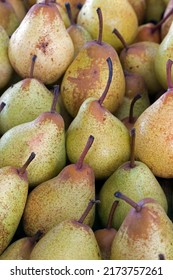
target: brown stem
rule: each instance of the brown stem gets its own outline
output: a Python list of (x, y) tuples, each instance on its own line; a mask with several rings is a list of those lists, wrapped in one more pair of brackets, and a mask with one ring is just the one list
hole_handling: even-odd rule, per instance
[(173, 85), (171, 77), (171, 72), (173, 61), (170, 59), (169, 58), (166, 64), (166, 68), (167, 78), (168, 90), (171, 90), (173, 87)]
[(37, 57), (38, 56), (34, 55), (33, 54), (32, 59), (30, 71), (30, 73), (29, 77), (32, 78), (33, 78), (34, 69), (35, 65), (35, 62)]
[(163, 19), (156, 24), (156, 25), (151, 28), (151, 32), (153, 33), (159, 29), (159, 27), (160, 29), (162, 25), (170, 16), (171, 15), (173, 14), (173, 7), (164, 18), (161, 18)]
[(18, 174), (20, 175), (24, 174), (28, 166), (35, 157), (36, 155), (33, 151), (27, 160), (22, 167), (18, 169)]
[(86, 218), (92, 208), (94, 204), (99, 203), (100, 203), (100, 200), (90, 200), (87, 207), (83, 213), (78, 221), (79, 223), (83, 223), (85, 218)]
[(77, 162), (76, 163), (76, 167), (77, 169), (81, 169), (83, 164), (84, 159), (90, 148), (91, 147), (94, 140), (94, 136), (90, 135), (84, 149)]
[(72, 26), (73, 25), (75, 24), (74, 20), (72, 16), (71, 7), (69, 2), (66, 2), (65, 5), (66, 10), (68, 15), (68, 17)]
[(112, 205), (109, 215), (107, 224), (106, 228), (109, 229), (113, 228), (112, 227), (113, 215), (114, 217), (115, 209), (116, 209), (119, 202), (120, 201), (117, 201), (115, 200)]
[(0, 107), (0, 113), (6, 105), (6, 103), (5, 102), (1, 102)]
[(136, 134), (135, 132), (135, 128), (132, 128), (130, 132), (131, 138), (131, 146), (130, 161), (130, 168), (134, 168), (136, 166), (135, 161), (135, 138)]
[(58, 100), (59, 90), (59, 85), (55, 85), (57, 86), (54, 86), (54, 96), (51, 108), (50, 112), (53, 113), (57, 112), (56, 111), (56, 105)]
[(39, 230), (35, 233), (37, 234), (35, 234), (31, 237), (29, 238), (31, 239), (29, 239), (32, 244), (33, 244), (38, 241), (43, 234), (44, 233), (40, 230)]
[(122, 44), (123, 46), (126, 50), (127, 51), (129, 47), (128, 45), (121, 34), (120, 33), (115, 27), (112, 32), (114, 34), (115, 34)]
[(160, 253), (158, 256), (159, 260), (165, 260), (165, 258), (164, 254)]
[(112, 61), (110, 57), (108, 57), (106, 61), (108, 65), (109, 71), (109, 73), (107, 83), (104, 91), (98, 101), (100, 105), (102, 105), (104, 100), (106, 97), (108, 91), (110, 87), (112, 81), (113, 71)]
[(130, 106), (129, 115), (129, 123), (133, 123), (134, 121), (133, 111), (135, 103), (136, 103), (136, 101), (142, 97), (140, 94), (137, 94), (133, 99)]
[(143, 207), (139, 205), (135, 202), (122, 193), (120, 192), (116, 192), (114, 195), (114, 196), (123, 200), (129, 204), (131, 206), (136, 209), (137, 212), (140, 212), (142, 208)]
[(96, 9), (99, 21), (99, 31), (97, 43), (100, 45), (102, 44), (102, 40), (103, 30), (103, 18), (101, 8), (97, 8), (97, 11)]

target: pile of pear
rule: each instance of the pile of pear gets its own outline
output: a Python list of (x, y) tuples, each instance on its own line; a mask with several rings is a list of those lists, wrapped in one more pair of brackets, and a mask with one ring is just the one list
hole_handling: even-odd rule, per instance
[(173, 259), (173, 77), (173, 0), (38, 0), (0, 0), (0, 260), (146, 260)]

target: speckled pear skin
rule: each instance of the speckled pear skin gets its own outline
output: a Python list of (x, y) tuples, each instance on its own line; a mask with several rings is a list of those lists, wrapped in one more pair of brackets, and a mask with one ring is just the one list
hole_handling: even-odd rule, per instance
[[(50, 180), (41, 184), (32, 190), (28, 197), (23, 217), (23, 222), (25, 233), (32, 236), (39, 230), (45, 233), (58, 224), (64, 220), (69, 219), (79, 219), (82, 213), (86, 207), (86, 202), (95, 197), (95, 179), (93, 170), (87, 165), (83, 163), (83, 167), (79, 170), (74, 163), (65, 167), (57, 176)], [(92, 226), (94, 222), (95, 214), (95, 207), (93, 207), (87, 216), (84, 222)]]
[(166, 260), (173, 260), (173, 225), (171, 220), (169, 219), (161, 205), (151, 198), (146, 198), (141, 201), (138, 204), (143, 206), (141, 212), (138, 212), (133, 208), (130, 210), (123, 223), (117, 233), (113, 241), (111, 250), (111, 254), (110, 259), (113, 260), (158, 260), (160, 253), (164, 254)]
[(28, 193), (28, 183), (26, 173), (23, 175), (19, 175), (16, 168), (9, 166), (5, 166), (7, 167), (0, 168), (0, 202), (1, 200), (0, 207), (0, 255), (5, 250), (11, 241), (15, 233), (20, 221), (23, 214), (24, 209)]
[(113, 66), (113, 75), (112, 79), (111, 84), (106, 97), (103, 104), (110, 112), (114, 112), (120, 105), (122, 103), (125, 92), (125, 80), (124, 75), (120, 61), (118, 55), (114, 49), (109, 45), (103, 42), (101, 45), (96, 42), (98, 41), (91, 41), (86, 43), (80, 51), (77, 56), (70, 65), (66, 71), (62, 81), (61, 88), (61, 95), (65, 106), (67, 110), (72, 117), (75, 117), (82, 103), (89, 97), (93, 97), (98, 98), (101, 96), (108, 78), (108, 69), (106, 60), (109, 56), (111, 58)]
[(0, 142), (0, 167), (9, 165), (16, 166), (22, 166), (31, 152), (35, 152), (36, 156), (32, 164), (27, 167), (28, 174), (29, 186), (33, 187), (43, 182), (52, 178), (58, 174), (65, 165), (66, 163), (65, 137), (64, 126), (64, 122), (60, 114), (56, 113), (45, 112), (40, 115), (34, 121), (18, 125), (14, 127), (9, 130), (1, 137)]
[[(135, 161), (136, 166), (134, 168), (130, 168), (130, 162), (127, 162), (121, 165), (105, 182), (101, 188), (99, 194), (99, 198), (101, 202), (98, 206), (98, 213), (101, 221), (103, 225), (106, 225), (108, 218), (111, 205), (115, 199), (114, 194), (115, 192), (119, 191), (125, 194), (135, 201), (138, 201), (146, 197), (150, 197), (155, 199), (159, 202), (167, 213), (168, 205), (166, 197), (160, 185), (155, 177), (151, 171), (143, 162)], [(116, 214), (113, 219), (113, 227), (119, 229), (122, 223), (131, 207), (131, 206), (122, 200), (117, 198), (119, 201), (118, 205), (116, 209)]]
[[(0, 100), (5, 101), (6, 105), (3, 111), (0, 116), (0, 133), (1, 135), (11, 128), (20, 124), (32, 121), (42, 113), (48, 111), (51, 107), (52, 102), (53, 98), (53, 94), (45, 87), (45, 85), (38, 80), (33, 78), (27, 78), (18, 82), (10, 87), (1, 95)], [(59, 104), (57, 102), (56, 109), (58, 113), (60, 110)]]
[(66, 135), (66, 149), (68, 157), (71, 163), (75, 163), (79, 157), (84, 146), (90, 134), (94, 136), (94, 142), (89, 152), (86, 156), (84, 161), (90, 165), (92, 169), (93, 168), (96, 179), (101, 179), (106, 178), (112, 174), (118, 166), (129, 159), (130, 153), (130, 136), (128, 131), (124, 124), (107, 110), (102, 106), (100, 106), (99, 102), (95, 98), (91, 97), (83, 102), (77, 115), (71, 123), (67, 130)]
[(40, 79), (45, 84), (51, 84), (57, 81), (63, 74), (73, 58), (74, 52), (74, 46), (62, 20), (58, 9), (54, 3), (50, 4), (40, 3), (32, 6), (27, 13), (20, 25), (10, 38), (9, 47), (9, 58), (12, 65), (16, 72), (23, 78), (28, 77), (29, 75), (31, 59), (33, 55), (37, 55), (37, 61), (34, 70), (34, 77)]
[(173, 155), (173, 147), (172, 143), (173, 135), (173, 127), (172, 123), (173, 115), (172, 111), (173, 101), (173, 90), (168, 91), (159, 98), (142, 113), (138, 119), (135, 124), (136, 133), (135, 152), (136, 159), (138, 159), (146, 164), (151, 170), (155, 176), (166, 178), (173, 178), (173, 167), (172, 163)]
[(34, 248), (30, 256), (30, 260), (101, 260), (101, 256), (99, 248), (93, 232), (91, 228), (87, 225), (79, 223), (75, 220), (65, 220), (53, 228), (42, 237), (38, 242)]

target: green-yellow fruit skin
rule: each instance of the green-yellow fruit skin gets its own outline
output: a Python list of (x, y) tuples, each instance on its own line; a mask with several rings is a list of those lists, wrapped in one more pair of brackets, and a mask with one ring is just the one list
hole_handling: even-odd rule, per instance
[(94, 136), (94, 142), (89, 152), (86, 156), (84, 161), (90, 165), (93, 168), (96, 179), (101, 179), (106, 178), (111, 175), (118, 166), (129, 159), (130, 151), (130, 139), (128, 130), (122, 122), (114, 116), (108, 111), (99, 105), (98, 101), (94, 98), (91, 97), (84, 101), (75, 119), (71, 123), (67, 130), (66, 137), (66, 148), (68, 157), (71, 162), (75, 163), (79, 157), (86, 142), (90, 134)]
[(160, 252), (164, 255), (166, 260), (173, 260), (173, 225), (171, 220), (169, 219), (161, 205), (155, 202), (152, 202), (149, 197), (150, 202), (146, 203), (142, 208), (142, 212), (137, 212), (132, 208), (117, 233), (113, 241), (111, 250), (111, 254), (110, 259), (113, 260), (158, 260)]
[(16, 14), (13, 8), (10, 3), (7, 2), (9, 1), (0, 1), (0, 26), (2, 26), (5, 30), (9, 36), (11, 36), (15, 30), (16, 30), (20, 23), (19, 19), (18, 19)]
[(28, 193), (28, 184), (26, 176), (18, 176), (18, 172), (15, 168), (8, 166), (0, 169), (0, 202), (1, 200), (0, 207), (0, 255), (5, 250), (11, 241), (15, 233), (20, 221), (23, 214), (24, 209)]
[(173, 153), (172, 139), (173, 129), (172, 121), (173, 117), (172, 109), (173, 103), (173, 91), (168, 91), (158, 99), (143, 112), (138, 119), (135, 124), (136, 133), (135, 150), (135, 154), (136, 158), (145, 163), (151, 170), (155, 176), (166, 178), (173, 178), (173, 167), (172, 163)]
[[(59, 12), (56, 6), (52, 4), (47, 5), (43, 4), (36, 4), (30, 8), (28, 12), (18, 28), (12, 35), (10, 39), (9, 46), (9, 58), (12, 65), (15, 70), (22, 78), (29, 77), (31, 59), (33, 55), (37, 55), (37, 61), (34, 68), (34, 77), (41, 80), (45, 84), (51, 84), (56, 82), (63, 74), (71, 62), (73, 58), (74, 54), (74, 47), (71, 39), (68, 33), (62, 20)], [(21, 61), (21, 56), (22, 58), (22, 64)]]
[(149, 22), (150, 21), (154, 20), (156, 21), (160, 21), (161, 19), (167, 4), (166, 2), (169, 2), (166, 0), (167, 1), (163, 0), (146, 0), (146, 8), (145, 21)]
[(106, 60), (109, 56), (111, 58), (113, 66), (113, 76), (111, 84), (106, 97), (103, 103), (106, 108), (111, 112), (113, 112), (119, 107), (122, 102), (124, 96), (125, 90), (125, 80), (124, 75), (120, 61), (118, 55), (114, 49), (107, 44), (103, 43), (100, 45), (95, 41), (91, 41), (86, 43), (80, 51), (77, 56), (70, 65), (64, 75), (61, 86), (61, 93), (64, 104), (67, 110), (73, 118), (75, 117), (82, 103), (89, 97), (94, 97), (99, 98), (102, 94), (108, 79), (108, 68)]
[[(29, 194), (23, 217), (23, 222), (25, 233), (32, 236), (40, 229), (43, 233), (47, 232), (52, 228), (64, 220), (69, 219), (80, 219), (81, 213), (85, 211), (86, 206), (86, 202), (95, 197), (95, 184), (94, 173), (90, 167), (87, 167), (87, 165), (83, 166), (81, 170), (76, 169), (75, 165), (69, 165), (64, 168), (58, 175), (58, 176), (38, 186)], [(92, 226), (94, 222), (95, 214), (95, 207), (93, 207), (87, 216), (84, 222)]]
[(28, 178), (30, 187), (35, 186), (45, 181), (50, 179), (58, 174), (65, 165), (66, 161), (65, 141), (64, 122), (61, 116), (57, 113), (42, 113), (38, 118), (31, 122), (25, 123), (14, 127), (9, 130), (1, 137), (0, 142), (0, 167), (9, 165), (16, 166), (22, 166), (31, 152), (35, 152), (36, 156), (32, 164), (33, 165), (28, 166)]
[[(154, 63), (155, 69), (154, 68), (155, 72), (157, 78), (162, 86), (165, 90), (168, 88), (167, 79), (166, 68), (166, 64), (168, 60), (173, 58), (172, 54), (173, 44), (172, 33), (173, 35), (173, 23), (172, 23), (167, 34), (160, 44), (155, 58), (155, 65)], [(173, 78), (173, 72), (172, 74), (172, 80)]]
[(30, 256), (30, 260), (101, 260), (101, 256), (99, 248), (93, 232), (89, 226), (77, 223), (77, 221), (70, 220), (66, 220), (61, 223), (53, 228), (47, 233), (43, 236), (35, 246)]
[(8, 83), (9, 82), (13, 72), (13, 70), (8, 57), (8, 52), (9, 38), (5, 30), (1, 25), (0, 28), (0, 74), (1, 72), (0, 79), (0, 89), (5, 87)]
[[(5, 101), (6, 105), (0, 115), (0, 131), (1, 135), (13, 127), (18, 125), (24, 123), (32, 121), (42, 113), (50, 110), (53, 98), (53, 94), (38, 80), (33, 78), (27, 78), (15, 84), (10, 87), (2, 94), (0, 98), (0, 102)], [(56, 109), (58, 113), (60, 110), (59, 104), (57, 102)]]
[[(167, 213), (168, 207), (167, 200), (165, 195), (160, 185), (150, 170), (145, 164), (141, 162), (135, 161), (136, 166), (134, 168), (130, 168), (128, 162), (120, 166), (106, 181), (103, 185), (101, 189), (99, 194), (99, 198), (101, 202), (98, 206), (98, 211), (100, 219), (103, 225), (106, 225), (108, 218), (110, 210), (112, 204), (115, 199), (114, 194), (115, 192), (119, 191), (125, 194), (135, 201), (138, 201), (146, 197), (150, 197), (154, 198), (159, 202)], [(117, 206), (116, 210), (116, 214), (113, 220), (113, 227), (119, 229), (129, 210), (130, 210), (131, 206), (122, 200), (119, 200), (118, 208)]]
[(78, 15), (77, 23), (85, 27), (89, 32), (94, 39), (97, 39), (98, 35), (98, 30), (99, 26), (98, 21), (98, 16), (96, 11), (99, 6), (101, 10), (103, 15), (103, 41), (111, 45), (118, 51), (123, 48), (121, 43), (112, 32), (114, 28), (117, 28), (124, 38), (128, 44), (132, 43), (135, 38), (137, 32), (138, 22), (136, 14), (134, 10), (130, 4), (127, 0), (110, 0), (106, 1), (98, 0), (89, 1), (87, 0), (84, 4)]

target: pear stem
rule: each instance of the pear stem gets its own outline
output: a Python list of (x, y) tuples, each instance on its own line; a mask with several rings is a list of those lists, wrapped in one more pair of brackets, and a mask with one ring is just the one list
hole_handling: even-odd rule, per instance
[(129, 112), (129, 123), (133, 123), (134, 121), (133, 111), (135, 103), (136, 103), (136, 101), (142, 97), (140, 94), (137, 94), (133, 99), (131, 103), (130, 109)]
[(135, 128), (132, 128), (130, 132), (131, 140), (131, 147), (130, 162), (130, 168), (134, 168), (136, 166), (135, 161), (135, 139), (136, 133)]
[(72, 16), (71, 7), (69, 2), (66, 2), (65, 5), (66, 10), (68, 15), (68, 17), (70, 21), (71, 25), (74, 25), (75, 23)]
[(33, 78), (34, 69), (35, 65), (35, 62), (37, 57), (38, 56), (34, 55), (33, 54), (32, 59), (30, 71), (30, 73), (29, 77), (32, 78)]
[(59, 92), (59, 85), (55, 85), (57, 86), (54, 86), (54, 96), (51, 108), (50, 112), (53, 113), (57, 112), (56, 111), (56, 106), (58, 98)]
[(120, 192), (115, 192), (114, 196), (123, 200), (128, 203), (128, 204), (134, 208), (136, 208), (134, 209), (138, 212), (140, 212), (142, 208), (143, 207), (139, 205), (135, 202), (122, 193)]
[(111, 84), (113, 74), (113, 70), (112, 61), (110, 57), (108, 57), (106, 61), (108, 65), (109, 70), (109, 74), (106, 86), (104, 91), (98, 101), (100, 105), (102, 105), (109, 89)]
[(170, 59), (169, 58), (166, 64), (166, 69), (167, 77), (168, 91), (173, 89), (173, 85), (171, 77), (171, 72), (173, 61)]
[(79, 223), (83, 223), (85, 219), (89, 213), (92, 208), (94, 204), (99, 203), (100, 203), (100, 200), (90, 200), (87, 207), (78, 221)]
[(0, 113), (6, 105), (6, 103), (5, 102), (1, 102), (0, 107)]
[(173, 7), (164, 18), (161, 18), (163, 19), (156, 24), (156, 25), (151, 28), (151, 32), (153, 33), (159, 29), (160, 27), (161, 29), (162, 24), (169, 18), (172, 13), (173, 15)]
[(160, 253), (159, 256), (158, 254), (159, 260), (165, 260), (165, 258), (164, 254)]
[(119, 202), (120, 201), (117, 201), (115, 200), (112, 205), (109, 215), (107, 224), (106, 228), (109, 229), (113, 228), (112, 227), (113, 215), (114, 217), (115, 209), (116, 209)]
[(94, 140), (94, 136), (90, 135), (84, 149), (77, 162), (76, 163), (76, 167), (77, 169), (81, 169), (83, 164), (84, 160), (85, 157), (88, 152), (88, 151), (92, 145), (92, 144)]
[(128, 45), (121, 34), (120, 33), (115, 27), (112, 32), (114, 34), (115, 34), (122, 44), (126, 50), (127, 51), (129, 47)]
[(99, 21), (99, 31), (97, 43), (100, 45), (102, 45), (102, 41), (103, 29), (103, 18), (101, 8), (97, 8), (97, 11), (96, 9)]
[(28, 166), (35, 157), (36, 155), (33, 151), (27, 160), (22, 167), (18, 169), (18, 173), (19, 175), (23, 175), (25, 172)]
[(32, 244), (33, 244), (38, 241), (43, 234), (44, 233), (40, 230), (39, 230), (35, 233), (37, 234), (35, 234), (31, 237), (29, 238), (31, 239), (29, 239)]

